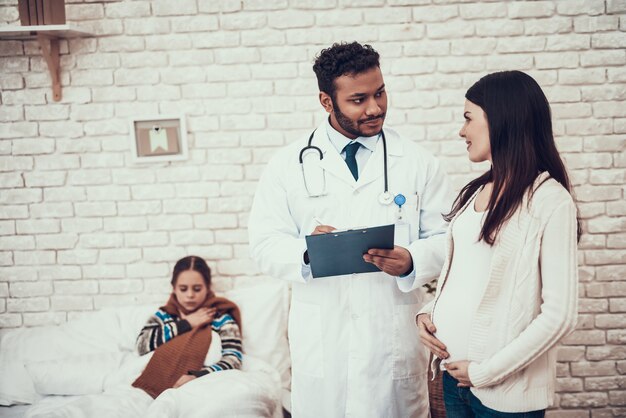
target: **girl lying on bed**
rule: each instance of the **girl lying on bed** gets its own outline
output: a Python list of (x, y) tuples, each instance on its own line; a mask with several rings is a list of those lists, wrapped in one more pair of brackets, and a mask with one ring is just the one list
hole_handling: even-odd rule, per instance
[[(140, 356), (154, 351), (153, 355), (142, 374), (134, 381), (133, 386), (141, 389), (154, 398), (167, 389), (179, 387), (192, 380), (213, 372), (240, 368), (242, 359), (241, 323), (239, 308), (232, 302), (224, 298), (216, 297), (210, 288), (210, 269), (202, 258), (195, 256), (189, 256), (179, 260), (174, 267), (171, 284), (174, 289), (166, 305), (161, 307), (148, 321), (138, 336), (136, 346)], [(221, 359), (213, 364), (205, 365), (204, 361), (211, 343), (212, 330), (218, 333), (221, 339), (222, 349)]]

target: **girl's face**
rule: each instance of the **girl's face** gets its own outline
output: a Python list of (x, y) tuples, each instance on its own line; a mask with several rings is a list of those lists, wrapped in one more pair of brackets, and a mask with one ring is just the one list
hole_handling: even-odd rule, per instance
[(492, 161), (488, 124), (486, 116), (482, 108), (468, 100), (465, 101), (464, 114), (465, 122), (459, 133), (462, 138), (464, 138), (467, 145), (468, 156), (470, 161), (475, 162)]
[(187, 270), (179, 273), (174, 286), (174, 292), (178, 301), (187, 311), (192, 312), (196, 310), (205, 301), (208, 291), (208, 289), (201, 274), (194, 270)]

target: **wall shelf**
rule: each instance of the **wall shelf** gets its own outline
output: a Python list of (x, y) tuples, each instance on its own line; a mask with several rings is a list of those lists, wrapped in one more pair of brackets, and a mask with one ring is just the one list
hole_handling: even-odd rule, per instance
[(61, 25), (14, 26), (0, 27), (0, 40), (22, 40), (37, 39), (41, 48), (43, 56), (46, 61), (52, 81), (53, 101), (60, 101), (62, 96), (62, 89), (60, 80), (59, 67), (60, 60), (59, 55), (59, 39), (86, 37), (92, 36), (91, 34), (71, 28), (69, 24)]

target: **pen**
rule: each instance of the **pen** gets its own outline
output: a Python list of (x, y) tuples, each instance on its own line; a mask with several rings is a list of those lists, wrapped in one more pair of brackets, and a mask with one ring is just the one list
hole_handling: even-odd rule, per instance
[[(326, 224), (322, 222), (319, 218), (315, 217), (313, 217), (313, 219), (318, 226), (321, 226), (326, 225)], [(344, 232), (348, 230), (349, 229), (333, 229), (332, 231), (333, 233), (338, 232)]]

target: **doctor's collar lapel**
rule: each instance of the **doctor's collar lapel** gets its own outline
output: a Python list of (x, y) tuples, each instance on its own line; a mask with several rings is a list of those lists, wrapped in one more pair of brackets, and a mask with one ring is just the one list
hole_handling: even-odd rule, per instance
[[(362, 187), (384, 176), (384, 150), (382, 138), (380, 138), (377, 143), (375, 152), (370, 157), (364, 169), (361, 174), (357, 183), (357, 188)], [(389, 181), (389, 187), (391, 191), (393, 187), (391, 176), (391, 169), (404, 154), (403, 145), (396, 133), (390, 130), (385, 130), (386, 143), (387, 147), (387, 166)]]
[(313, 140), (313, 145), (319, 147), (325, 157), (319, 162), (320, 166), (330, 174), (350, 185), (354, 185), (354, 179), (347, 165), (341, 156), (334, 147), (330, 141), (325, 122), (316, 130)]

